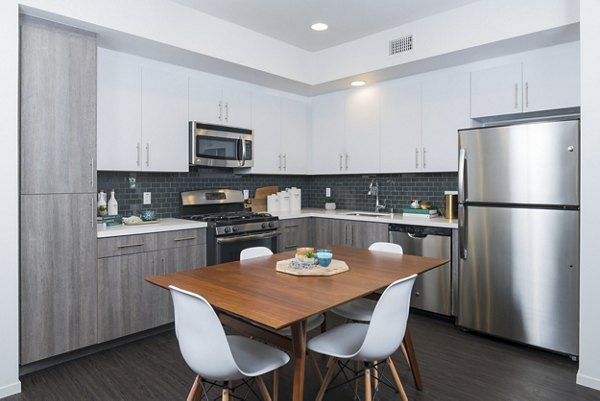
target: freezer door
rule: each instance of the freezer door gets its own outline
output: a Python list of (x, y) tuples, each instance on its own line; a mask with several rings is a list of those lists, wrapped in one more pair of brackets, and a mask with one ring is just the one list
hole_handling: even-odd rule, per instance
[(569, 210), (485, 207), (467, 206), (465, 210), (465, 232), (467, 240), (467, 258), (459, 261), (459, 286), (458, 325), (475, 330), (572, 355), (578, 355), (579, 297), (579, 211)]
[(464, 179), (464, 189), (461, 189), (461, 202), (478, 202), (553, 205), (579, 205), (579, 120), (568, 121), (537, 123), (499, 127), (465, 130), (459, 131), (459, 148), (464, 150), (464, 171), (460, 172), (459, 182)]

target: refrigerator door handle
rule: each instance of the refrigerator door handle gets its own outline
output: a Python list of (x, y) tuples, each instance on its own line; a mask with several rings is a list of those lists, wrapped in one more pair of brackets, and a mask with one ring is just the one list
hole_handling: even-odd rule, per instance
[(465, 173), (466, 153), (466, 149), (461, 148), (459, 152), (459, 160), (458, 183), (458, 203), (463, 203), (465, 199)]
[(467, 236), (466, 229), (466, 207), (462, 204), (458, 204), (458, 218), (459, 240), (459, 257), (462, 259), (467, 259), (468, 252), (466, 240)]

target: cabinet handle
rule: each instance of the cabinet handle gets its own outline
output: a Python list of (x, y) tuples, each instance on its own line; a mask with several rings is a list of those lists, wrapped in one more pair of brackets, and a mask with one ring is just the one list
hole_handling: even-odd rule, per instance
[(515, 83), (514, 88), (514, 108), (517, 109), (518, 109), (518, 83)]
[(94, 178), (95, 174), (94, 167), (94, 158), (92, 158), (90, 162), (91, 172), (91, 181), (90, 179), (91, 184), (91, 188), (94, 188)]
[(279, 159), (279, 163), (278, 168), (281, 172), (282, 168), (282, 155), (283, 154), (279, 153), (278, 157)]
[(218, 104), (218, 120), (221, 121), (222, 121), (222, 115), (223, 107), (222, 102), (221, 100)]
[(96, 209), (94, 203), (94, 199), (92, 196), (91, 202), (91, 206), (92, 224), (92, 228), (96, 228), (97, 223), (96, 222), (96, 213), (97, 215)]
[(189, 236), (191, 237), (187, 237), (175, 238), (174, 241), (182, 241), (193, 240), (197, 238), (194, 236)]
[(426, 166), (426, 149), (424, 146), (423, 151), (423, 167), (425, 170)]
[(225, 102), (225, 121), (228, 122), (229, 116), (229, 111), (228, 102)]
[(345, 170), (348, 170), (348, 155), (349, 154), (345, 153)]
[(341, 152), (339, 155), (339, 168), (341, 172), (343, 169), (343, 155)]
[(133, 247), (137, 247), (144, 246), (144, 243), (137, 243), (139, 244), (122, 245), (117, 246), (118, 249), (129, 248)]
[(299, 227), (299, 225), (288, 225), (284, 228), (295, 228)]
[(299, 245), (289, 245), (284, 247), (286, 248), (284, 249), (295, 249), (299, 247)]
[(139, 168), (140, 167), (141, 149), (141, 143), (139, 142), (138, 141), (136, 147), (137, 159), (136, 164)]
[(147, 158), (146, 162), (146, 165), (149, 166), (150, 156), (150, 146), (148, 142), (146, 145), (146, 154), (147, 152), (146, 156)]
[(418, 163), (419, 152), (418, 148), (415, 148), (415, 168), (419, 169), (419, 161)]
[(283, 170), (286, 171), (287, 169), (287, 155), (285, 152), (283, 155)]
[(527, 108), (529, 107), (528, 96), (528, 82), (526, 82), (525, 85), (525, 108)]

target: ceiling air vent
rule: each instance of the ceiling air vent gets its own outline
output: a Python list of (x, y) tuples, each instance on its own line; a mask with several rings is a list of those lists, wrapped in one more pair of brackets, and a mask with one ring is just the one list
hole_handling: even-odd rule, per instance
[(409, 35), (389, 41), (389, 55), (393, 55), (411, 50), (412, 50), (413, 46), (413, 35)]

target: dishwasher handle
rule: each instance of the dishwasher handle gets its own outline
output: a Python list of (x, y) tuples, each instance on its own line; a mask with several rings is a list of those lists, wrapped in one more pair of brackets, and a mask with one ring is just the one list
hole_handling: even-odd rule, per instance
[(415, 239), (424, 239), (429, 235), (427, 234), (416, 234), (408, 232), (407, 231), (407, 235), (412, 238)]

